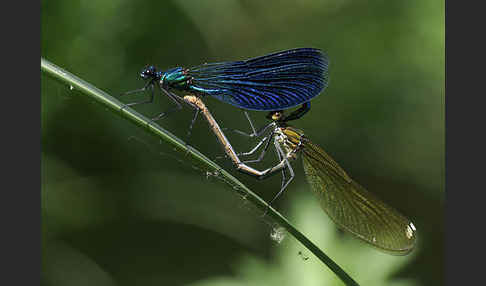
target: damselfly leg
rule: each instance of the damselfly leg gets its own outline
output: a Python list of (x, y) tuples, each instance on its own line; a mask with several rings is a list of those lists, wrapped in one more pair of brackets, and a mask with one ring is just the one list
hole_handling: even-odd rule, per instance
[(144, 87), (139, 89), (128, 91), (120, 95), (120, 96), (124, 96), (126, 95), (140, 93), (146, 91), (149, 86), (150, 88), (150, 96), (148, 100), (139, 101), (126, 104), (125, 105), (122, 109), (122, 111), (125, 107), (138, 105), (143, 104), (152, 103), (154, 99), (154, 84), (150, 82), (148, 82)]
[(228, 128), (222, 128), (222, 130), (226, 130), (239, 134), (243, 136), (252, 138), (257, 137), (261, 137), (272, 124), (272, 123), (267, 124), (259, 129), (255, 129), (254, 125), (247, 111), (244, 111), (245, 116), (247, 119), (249, 123), (252, 130), (251, 134), (240, 130)]
[(155, 95), (154, 90), (156, 86), (159, 92), (163, 92), (171, 101), (175, 103), (175, 107), (159, 114), (151, 119), (151, 121), (157, 121), (164, 118), (166, 116), (175, 111), (181, 110), (182, 108), (181, 102), (184, 102), (182, 98), (179, 96), (161, 87), (158, 83), (153, 81), (150, 81), (142, 88), (126, 92), (120, 95), (121, 96), (132, 94), (141, 93), (150, 88), (150, 96), (148, 100), (139, 101), (126, 104), (121, 110), (129, 106), (134, 106), (143, 104), (152, 103), (154, 99)]
[(199, 108), (196, 108), (193, 118), (189, 127), (189, 129), (187, 133), (186, 148), (188, 144), (189, 145), (190, 145), (189, 141), (192, 133), (193, 126), (195, 123), (199, 114), (200, 110)]
[[(284, 163), (285, 163), (285, 167), (281, 169), (282, 180), (281, 181), (281, 187), (279, 191), (269, 203), (263, 215), (264, 217), (268, 212), (269, 208), (275, 201), (283, 192), (287, 187), (292, 180), (294, 178), (295, 174), (291, 165), (288, 159), (288, 154), (285, 154), (282, 149), (279, 145), (277, 141), (274, 140), (274, 150), (276, 153), (278, 158), (279, 164)], [(288, 168), (290, 177), (289, 177), (287, 181), (286, 170)]]
[[(278, 154), (280, 154), (279, 158), (282, 158), (281, 161), (284, 161), (286, 165), (286, 168), (282, 169), (283, 176), (282, 181), (282, 185), (280, 190), (270, 202), (269, 205), (271, 205), (283, 192), (289, 184), (293, 179), (295, 175), (292, 167), (288, 159), (288, 155), (290, 154), (285, 154), (280, 146), (277, 141), (274, 141), (274, 145), (276, 150)], [(285, 182), (285, 169), (288, 169), (290, 175), (289, 179)]]
[(274, 132), (273, 129), (269, 136), (264, 137), (260, 142), (259, 142), (257, 146), (250, 151), (245, 153), (241, 153), (237, 154), (240, 158), (242, 156), (247, 156), (253, 154), (264, 142), (265, 144), (265, 145), (262, 151), (258, 157), (257, 159), (251, 160), (244, 160), (241, 162), (246, 163), (257, 163), (262, 161), (267, 151), (274, 136)]
[(173, 101), (176, 105), (175, 107), (166, 111), (161, 113), (155, 117), (150, 120), (155, 121), (157, 121), (174, 112), (174, 111), (178, 111), (182, 109), (182, 106), (180, 102), (183, 102), (183, 99), (179, 96), (173, 93), (162, 88), (158, 88), (165, 93), (167, 97)]

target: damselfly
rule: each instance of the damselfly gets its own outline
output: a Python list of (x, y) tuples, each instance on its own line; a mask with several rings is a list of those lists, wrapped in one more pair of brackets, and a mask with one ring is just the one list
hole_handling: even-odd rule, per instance
[[(283, 110), (302, 105), (298, 112), (294, 113), (294, 119), (301, 118), (310, 108), (310, 100), (318, 95), (327, 85), (328, 59), (319, 49), (309, 48), (296, 48), (242, 61), (214, 63), (208, 63), (190, 68), (177, 67), (164, 71), (160, 71), (152, 65), (145, 68), (140, 72), (140, 77), (147, 81), (143, 88), (127, 92), (122, 95), (150, 91), (150, 96), (148, 100), (126, 104), (130, 106), (153, 102), (155, 88), (161, 91), (177, 105), (173, 108), (160, 114), (151, 120), (158, 120), (171, 112), (181, 109), (182, 98), (172, 92), (172, 90), (185, 91), (200, 96), (210, 96), (245, 110), (270, 111)], [(253, 134), (257, 133), (251, 124)], [(244, 114), (249, 118), (247, 113)]]
[[(389, 253), (401, 255), (409, 253), (414, 247), (416, 239), (416, 229), (411, 221), (394, 209), (383, 202), (374, 195), (352, 180), (344, 170), (321, 148), (307, 138), (301, 130), (287, 125), (287, 117), (280, 111), (271, 112), (268, 117), (273, 121), (264, 129), (269, 130), (269, 134), (263, 138), (252, 151), (244, 154), (253, 154), (259, 147), (264, 146), (263, 155), (273, 139), (274, 146), (280, 160), (278, 164), (273, 167), (260, 171), (248, 166), (241, 160), (200, 98), (193, 96), (185, 96), (184, 100), (203, 113), (213, 131), (224, 148), (225, 152), (235, 165), (238, 170), (259, 178), (263, 178), (281, 171), (283, 176), (281, 189), (272, 201), (282, 193), (294, 177), (294, 172), (290, 163), (295, 160), (301, 155), (306, 176), (311, 188), (317, 196), (321, 207), (339, 227), (372, 245)], [(285, 174), (286, 168), (291, 175), (287, 178)]]

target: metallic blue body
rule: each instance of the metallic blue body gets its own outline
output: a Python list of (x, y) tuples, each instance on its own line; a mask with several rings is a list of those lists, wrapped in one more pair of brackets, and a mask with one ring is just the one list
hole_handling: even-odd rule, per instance
[(162, 72), (156, 71), (154, 67), (150, 66), (141, 73), (142, 78), (156, 80), (162, 88), (167, 90), (172, 89), (194, 93), (200, 95), (208, 95), (240, 108), (249, 110), (268, 111), (284, 110), (308, 102), (322, 91), (327, 85), (328, 58), (319, 50), (312, 48), (299, 48), (279, 52), (243, 61), (226, 62), (205, 64), (187, 69), (179, 67)]

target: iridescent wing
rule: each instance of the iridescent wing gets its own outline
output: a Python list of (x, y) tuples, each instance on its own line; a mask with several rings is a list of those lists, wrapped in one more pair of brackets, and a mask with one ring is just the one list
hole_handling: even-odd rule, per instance
[(406, 254), (413, 249), (416, 239), (416, 230), (411, 221), (373, 195), (351, 179), (328, 154), (318, 146), (309, 141), (304, 143), (302, 160), (305, 172), (312, 189), (317, 194), (322, 208), (338, 226), (376, 247), (391, 253), (401, 255)]
[(287, 109), (309, 101), (320, 93), (327, 85), (327, 75), (328, 63), (327, 58), (320, 50), (311, 48), (299, 48), (275, 53), (243, 61), (216, 63), (206, 64), (188, 69), (188, 73), (192, 78), (190, 89), (199, 93), (210, 95), (218, 99), (243, 109), (269, 111)]

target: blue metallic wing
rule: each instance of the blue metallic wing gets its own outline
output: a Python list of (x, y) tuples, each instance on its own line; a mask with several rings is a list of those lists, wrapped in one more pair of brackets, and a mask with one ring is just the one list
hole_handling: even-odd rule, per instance
[(270, 111), (287, 109), (309, 101), (320, 93), (327, 85), (327, 78), (328, 62), (327, 58), (320, 50), (311, 48), (300, 48), (279, 52), (243, 61), (215, 63), (206, 64), (191, 68), (186, 72), (193, 78), (189, 89), (204, 95), (209, 95), (240, 108), (251, 110)]

